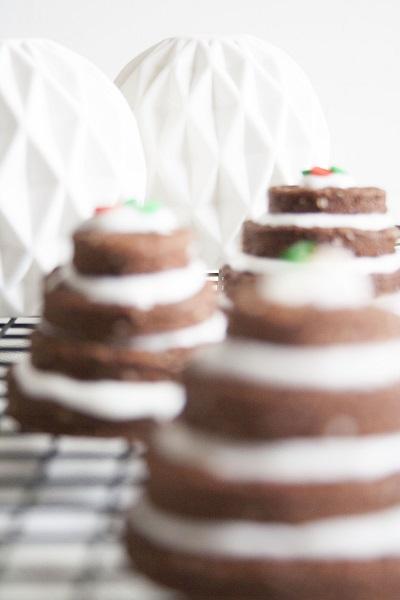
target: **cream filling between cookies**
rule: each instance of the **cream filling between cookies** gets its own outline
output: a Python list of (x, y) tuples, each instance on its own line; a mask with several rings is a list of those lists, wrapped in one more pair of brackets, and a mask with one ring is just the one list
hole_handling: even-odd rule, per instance
[(214, 520), (187, 518), (159, 509), (145, 496), (139, 502), (131, 513), (130, 519), (133, 529), (156, 545), (196, 555), (204, 555), (205, 558), (217, 556), (252, 559), (298, 559), (313, 560), (350, 559), (361, 560), (374, 559), (400, 555), (400, 506), (380, 511), (359, 515), (343, 516), (293, 524), (278, 522), (259, 522), (243, 520)]
[[(130, 341), (121, 344), (119, 347), (142, 351), (153, 352), (159, 352), (182, 348), (192, 348), (198, 346), (219, 342), (223, 340), (225, 336), (227, 325), (227, 320), (223, 312), (217, 311), (212, 317), (194, 325), (179, 329), (151, 334), (146, 334), (132, 337)], [(43, 319), (40, 325), (40, 329), (45, 335), (58, 337), (66, 335), (64, 331)], [(115, 342), (109, 344), (113, 346), (119, 345)]]
[(60, 278), (65, 281), (68, 286), (95, 302), (137, 307), (142, 310), (149, 310), (158, 305), (179, 303), (195, 295), (204, 287), (206, 280), (206, 266), (200, 261), (194, 260), (186, 267), (150, 273), (115, 276), (88, 276), (80, 274), (71, 264), (61, 268)]
[(184, 391), (181, 385), (171, 381), (157, 381), (153, 382), (143, 381), (132, 382), (113, 380), (104, 380), (86, 381), (74, 379), (65, 375), (37, 369), (33, 366), (29, 356), (23, 358), (14, 368), (13, 374), (21, 391), (31, 398), (43, 399), (56, 402), (73, 410), (93, 416), (117, 421), (128, 419), (152, 418), (161, 420), (176, 417), (180, 412), (184, 403)]
[(287, 267), (263, 277), (258, 282), (258, 293), (267, 301), (282, 305), (293, 306), (314, 306), (321, 310), (326, 310), (361, 307), (370, 304), (374, 294), (372, 279), (354, 270), (347, 261), (348, 253), (343, 249), (335, 248), (331, 246), (321, 246), (315, 253), (311, 260), (295, 265), (289, 262)]
[(155, 433), (153, 439), (154, 448), (160, 456), (173, 463), (199, 469), (222, 480), (236, 482), (261, 482), (297, 484), (316, 483), (328, 483), (372, 480), (400, 473), (400, 433), (359, 436), (292, 438), (270, 441), (243, 441), (202, 432), (182, 422), (176, 422), (164, 426)]
[(375, 306), (394, 313), (400, 316), (400, 291), (395, 291), (397, 292), (383, 294), (376, 298), (374, 301)]
[(306, 229), (315, 228), (347, 228), (368, 231), (379, 231), (394, 227), (394, 222), (391, 216), (385, 213), (364, 213), (352, 214), (318, 213), (267, 213), (256, 220), (256, 223), (267, 226), (276, 227), (284, 226), (306, 228)]
[[(288, 261), (278, 258), (274, 258), (254, 256), (243, 252), (237, 252), (231, 256), (228, 263), (231, 268), (237, 271), (246, 271), (258, 274), (267, 274), (282, 269)], [(347, 260), (360, 272), (366, 274), (390, 274), (400, 269), (400, 252), (398, 249), (396, 252), (374, 257), (355, 257)]]
[(312, 346), (290, 346), (249, 339), (230, 338), (221, 345), (207, 349), (200, 353), (195, 365), (202, 372), (209, 374), (221, 374), (235, 378), (283, 388), (315, 389), (340, 391), (381, 389), (400, 382), (400, 339), (389, 340), (381, 342), (374, 342)]
[(227, 320), (223, 313), (218, 311), (210, 318), (197, 324), (181, 329), (138, 336), (134, 337), (129, 344), (130, 348), (153, 352), (157, 352), (175, 348), (190, 348), (207, 344), (220, 342), (224, 339), (227, 325)]

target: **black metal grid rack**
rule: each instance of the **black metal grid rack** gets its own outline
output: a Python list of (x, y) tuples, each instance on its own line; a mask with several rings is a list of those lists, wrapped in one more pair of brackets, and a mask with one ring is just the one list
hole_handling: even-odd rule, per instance
[(13, 421), (5, 415), (6, 399), (5, 373), (10, 364), (18, 360), (29, 347), (29, 335), (39, 319), (33, 318), (0, 319), (0, 599), (7, 600), (165, 600), (174, 597), (155, 587), (128, 569), (120, 537), (124, 513), (139, 492), (146, 472), (139, 452), (120, 439), (101, 440), (18, 433)]

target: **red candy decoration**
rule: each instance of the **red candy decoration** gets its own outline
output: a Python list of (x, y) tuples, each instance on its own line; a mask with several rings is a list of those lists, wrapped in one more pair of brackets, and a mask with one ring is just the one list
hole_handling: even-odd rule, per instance
[(111, 210), (113, 210), (114, 207), (112, 206), (100, 206), (95, 208), (95, 213), (96, 215), (105, 213)]
[(311, 175), (326, 176), (331, 174), (331, 170), (322, 168), (316, 166), (311, 169), (310, 172)]

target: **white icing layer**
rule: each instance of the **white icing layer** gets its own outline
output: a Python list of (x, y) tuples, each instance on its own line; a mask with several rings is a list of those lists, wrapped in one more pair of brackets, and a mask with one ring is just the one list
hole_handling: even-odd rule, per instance
[(134, 337), (129, 344), (131, 348), (152, 352), (159, 352), (173, 348), (190, 348), (207, 344), (220, 342), (224, 339), (227, 325), (226, 317), (220, 312), (216, 312), (211, 318), (194, 325), (182, 329), (138, 336)]
[(364, 274), (390, 274), (400, 269), (400, 251), (396, 250), (394, 253), (373, 257), (355, 257), (351, 259), (353, 261), (354, 267)]
[(61, 276), (69, 286), (93, 301), (101, 303), (106, 303), (133, 306), (143, 310), (148, 310), (157, 305), (178, 303), (192, 297), (200, 291), (205, 284), (206, 279), (205, 275), (206, 271), (204, 264), (200, 261), (192, 261), (187, 267), (172, 269), (151, 273), (116, 276), (85, 276), (80, 274), (70, 264), (63, 268)]
[(314, 483), (327, 483), (372, 480), (400, 473), (400, 433), (382, 435), (299, 438), (290, 438), (272, 441), (242, 441), (206, 433), (195, 429), (182, 422), (164, 425), (154, 434), (153, 443), (159, 454), (172, 462), (198, 468), (221, 479), (237, 482), (273, 482), (297, 484)]
[(344, 308), (355, 308), (367, 305), (371, 302), (374, 292), (372, 281), (369, 277), (355, 270), (348, 258), (353, 255), (343, 249), (330, 246), (320, 246), (313, 254), (309, 261), (298, 263), (293, 263), (289, 261), (278, 270), (261, 279), (258, 283), (258, 291), (263, 298), (271, 302), (291, 306), (298, 306), (309, 305), (325, 310)]
[[(279, 258), (268, 258), (255, 256), (241, 252), (236, 252), (230, 257), (229, 264), (235, 271), (247, 271), (259, 274), (267, 274), (281, 269), (288, 262)], [(398, 249), (395, 253), (374, 257), (354, 257), (348, 259), (359, 272), (366, 274), (387, 274), (392, 273), (400, 269), (400, 252)]]
[(352, 214), (314, 213), (283, 213), (277, 214), (267, 213), (258, 219), (256, 222), (262, 225), (275, 226), (293, 226), (303, 228), (348, 228), (369, 231), (377, 231), (386, 229), (394, 226), (394, 222), (390, 215), (384, 213)]
[(14, 376), (21, 390), (30, 397), (44, 398), (56, 402), (76, 411), (98, 417), (117, 421), (127, 419), (143, 418), (168, 419), (177, 416), (183, 407), (184, 399), (184, 391), (182, 386), (174, 382), (168, 381), (146, 382), (132, 382), (113, 380), (82, 381), (61, 374), (38, 370), (32, 364), (29, 357), (25, 357), (15, 366)]
[[(208, 319), (194, 325), (185, 328), (169, 331), (132, 337), (130, 341), (123, 346), (138, 350), (153, 352), (160, 352), (178, 348), (190, 348), (207, 344), (220, 342), (224, 339), (227, 326), (227, 320), (223, 313), (217, 311), (213, 316)], [(45, 334), (49, 336), (56, 336), (63, 335), (63, 331), (44, 320), (40, 322), (40, 330)]]
[(95, 215), (81, 226), (81, 230), (97, 230), (112, 233), (148, 233), (169, 234), (178, 228), (178, 223), (174, 214), (167, 207), (161, 207), (156, 211), (149, 214), (127, 206), (120, 206)]
[(384, 294), (378, 297), (374, 300), (374, 304), (378, 307), (383, 309), (394, 313), (400, 316), (400, 291), (396, 291), (398, 292)]
[(248, 339), (231, 338), (221, 345), (207, 349), (201, 352), (196, 362), (197, 368), (209, 373), (221, 374), (269, 385), (285, 388), (316, 389), (343, 391), (381, 389), (400, 382), (400, 339), (377, 342), (320, 346), (289, 346)]
[(346, 173), (332, 173), (329, 175), (304, 175), (302, 185), (305, 187), (313, 189), (318, 189), (330, 187), (341, 188), (349, 188), (355, 186), (355, 182), (353, 178)]
[(131, 512), (131, 521), (136, 531), (157, 545), (197, 555), (245, 558), (326, 560), (333, 559), (373, 559), (400, 555), (400, 506), (372, 513), (322, 519), (296, 524), (289, 524), (277, 522), (267, 522), (195, 519), (184, 518), (156, 507), (145, 496)]

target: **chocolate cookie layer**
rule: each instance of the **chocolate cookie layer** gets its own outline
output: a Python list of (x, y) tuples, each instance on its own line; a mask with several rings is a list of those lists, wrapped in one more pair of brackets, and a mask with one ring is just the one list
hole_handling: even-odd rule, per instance
[(189, 368), (184, 374), (187, 396), (187, 402), (184, 412), (184, 417), (189, 423), (209, 433), (213, 432), (243, 439), (275, 439), (279, 438), (328, 435), (358, 435), (400, 431), (400, 384), (386, 389), (373, 390), (369, 392), (345, 392), (276, 388), (230, 377), (219, 376), (194, 368)]
[(169, 461), (154, 449), (148, 457), (150, 472), (147, 491), (156, 506), (181, 516), (197, 518), (272, 521), (293, 523), (339, 515), (365, 513), (385, 508), (400, 502), (400, 473), (385, 478), (368, 481), (349, 481), (340, 483), (300, 484), (234, 482), (219, 478), (204, 470)]
[(367, 231), (349, 228), (304, 228), (293, 226), (276, 226), (262, 225), (253, 221), (246, 221), (243, 226), (242, 237), (242, 248), (245, 253), (255, 256), (277, 258), (294, 243), (305, 240), (312, 241), (318, 244), (328, 244), (347, 248), (353, 251), (356, 256), (380, 256), (384, 254), (390, 254), (394, 252), (394, 246), (398, 236), (397, 229), (393, 227), (379, 231)]
[(135, 273), (157, 272), (186, 266), (190, 260), (190, 245), (194, 239), (192, 233), (186, 229), (180, 229), (169, 235), (165, 235), (153, 233), (139, 234), (106, 233), (94, 230), (80, 230), (73, 236), (74, 242), (74, 265), (80, 273), (90, 275), (123, 275)]
[(350, 214), (367, 213), (386, 213), (386, 195), (384, 190), (374, 187), (366, 187), (340, 188), (330, 187), (319, 189), (313, 189), (296, 186), (277, 186), (269, 189), (268, 195), (269, 199), (269, 213), (314, 213), (318, 212)]
[(155, 353), (135, 350), (125, 347), (121, 347), (93, 342), (88, 342), (75, 339), (43, 334), (40, 330), (32, 334), (32, 363), (37, 368), (65, 374), (77, 379), (86, 380), (111, 379), (130, 381), (152, 381), (179, 378), (181, 371), (188, 362), (194, 351), (193, 349), (171, 349), (167, 351)]
[(242, 287), (248, 287), (253, 286), (256, 282), (257, 278), (257, 274), (247, 271), (238, 271), (233, 269), (230, 265), (227, 264), (222, 266), (219, 272), (219, 285), (221, 289), (228, 298), (234, 299), (238, 290)]
[(372, 277), (374, 284), (376, 294), (379, 295), (387, 293), (392, 293), (398, 291), (400, 288), (400, 269), (392, 273), (380, 273), (372, 274)]
[(128, 552), (136, 567), (154, 580), (171, 588), (184, 592), (188, 597), (199, 600), (336, 600), (398, 600), (400, 592), (400, 559), (393, 558), (387, 559), (343, 561), (337, 560), (275, 560), (228, 558), (213, 556), (188, 554), (152, 543), (128, 525), (125, 537)]
[(242, 287), (235, 296), (235, 310), (231, 311), (229, 322), (229, 334), (233, 336), (252, 338), (277, 343), (293, 345), (325, 345), (379, 341), (400, 337), (400, 320), (397, 315), (370, 306), (356, 309), (328, 310), (320, 310), (311, 306), (293, 307), (286, 305), (265, 302), (253, 293), (251, 289)]
[(11, 372), (8, 376), (8, 401), (7, 414), (14, 418), (19, 424), (23, 432), (38, 432), (59, 435), (102, 437), (122, 437), (132, 440), (142, 440), (146, 441), (155, 423), (152, 419), (145, 419), (123, 420), (116, 421), (104, 419), (85, 414), (63, 406), (46, 398), (34, 398), (23, 393), (18, 386)]
[(96, 341), (119, 341), (128, 340), (134, 335), (166, 331), (186, 327), (200, 322), (212, 316), (216, 308), (216, 300), (212, 282), (207, 282), (199, 293), (179, 303), (160, 305), (156, 305), (152, 310), (141, 310), (133, 306), (127, 306), (97, 303), (62, 284), (50, 290), (45, 290), (44, 313), (44, 318), (51, 324), (63, 329), (68, 333), (75, 336)]

